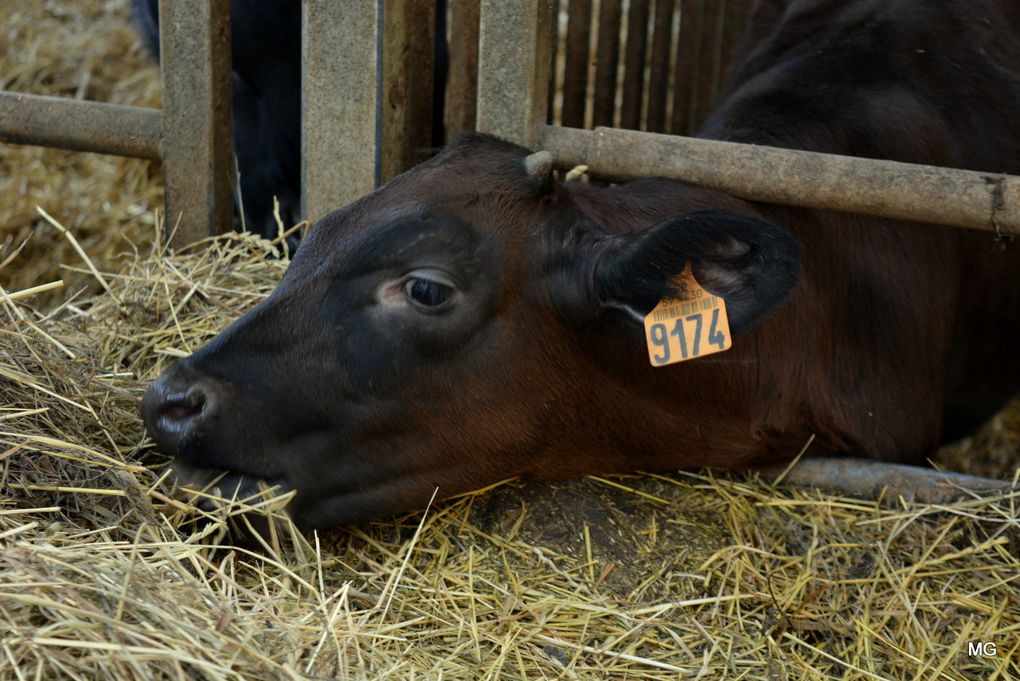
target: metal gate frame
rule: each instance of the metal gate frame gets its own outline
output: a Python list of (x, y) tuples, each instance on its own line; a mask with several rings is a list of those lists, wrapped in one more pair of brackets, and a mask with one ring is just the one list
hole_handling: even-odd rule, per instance
[[(450, 0), (454, 37), (449, 108), (451, 129), (465, 130), (473, 113), (476, 128), (531, 147), (548, 148), (561, 166), (585, 165), (597, 176), (614, 180), (653, 175), (694, 183), (757, 201), (850, 212), (1016, 234), (1020, 232), (1020, 177), (772, 148), (602, 127), (592, 131), (547, 125), (557, 0)], [(373, 190), (382, 182), (414, 164), (429, 145), (435, 3), (427, 0), (303, 0), (302, 133), (303, 204), (305, 216), (313, 221)], [(161, 52), (164, 94), (163, 110), (0, 92), (0, 140), (162, 160), (165, 174), (167, 230), (179, 246), (228, 229), (232, 224), (232, 150), (229, 0), (160, 1)]]
[(592, 130), (546, 125), (557, 5), (556, 0), (481, 0), (477, 129), (524, 145), (549, 150), (560, 167), (587, 166), (590, 173), (603, 179), (620, 180), (654, 176), (688, 182), (755, 201), (872, 215), (882, 217), (992, 231), (1001, 234), (1020, 234), (1020, 177), (882, 160), (869, 159), (603, 127)]
[(163, 163), (166, 198), (166, 229), (178, 246), (190, 243), (232, 224), (232, 143), (229, 0), (203, 0), (199, 2), (160, 2), (161, 59), (164, 89), (162, 110), (15, 93), (0, 92), (0, 141), (159, 160)]
[[(431, 143), (435, 2), (429, 0), (302, 0), (302, 179), (304, 216), (313, 221), (377, 188), (380, 183), (424, 159)], [(165, 230), (176, 247), (228, 230), (233, 226), (232, 187), (234, 177), (232, 124), (230, 0), (161, 0), (159, 4), (163, 108), (155, 109), (0, 91), (0, 142), (34, 145), (157, 160), (163, 163), (166, 209)]]

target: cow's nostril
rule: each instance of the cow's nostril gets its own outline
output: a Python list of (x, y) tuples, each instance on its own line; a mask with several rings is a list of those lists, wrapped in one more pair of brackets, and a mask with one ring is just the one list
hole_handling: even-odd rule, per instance
[(192, 388), (182, 395), (167, 396), (159, 406), (159, 418), (178, 422), (188, 420), (202, 413), (207, 401), (205, 393), (197, 388)]
[(160, 450), (171, 455), (179, 455), (182, 446), (218, 408), (219, 398), (219, 386), (215, 381), (198, 373), (185, 364), (177, 363), (155, 381), (147, 391), (140, 406), (148, 433), (152, 436)]
[(181, 394), (165, 395), (158, 405), (157, 412), (159, 423), (164, 428), (181, 428), (201, 414), (205, 408), (207, 402), (205, 392), (197, 387), (192, 387)]

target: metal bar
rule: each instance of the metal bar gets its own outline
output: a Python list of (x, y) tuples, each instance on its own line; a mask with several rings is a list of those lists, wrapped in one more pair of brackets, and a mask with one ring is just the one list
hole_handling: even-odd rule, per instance
[(681, 0), (681, 15), (680, 36), (677, 44), (676, 71), (672, 117), (670, 131), (674, 134), (692, 134), (695, 130), (694, 118), (698, 84), (701, 74), (700, 60), (702, 49), (702, 25), (704, 0)]
[(555, 122), (556, 108), (556, 96), (563, 89), (558, 87), (557, 74), (560, 55), (559, 17), (562, 5), (567, 0), (553, 0), (553, 12), (546, 29), (550, 47), (548, 57), (548, 70), (549, 76), (548, 80), (546, 101), (547, 105), (544, 122), (551, 124)]
[(649, 71), (649, 90), (648, 109), (645, 129), (651, 132), (664, 132), (666, 128), (666, 110), (667, 104), (672, 31), (675, 0), (656, 0), (653, 21), (653, 32)]
[(600, 0), (596, 62), (593, 114), (593, 126), (613, 126), (617, 87), (617, 70), (619, 59), (620, 39), (621, 5), (620, 0)]
[(382, 0), (303, 0), (302, 71), (302, 157), (303, 211), (305, 218), (314, 221), (374, 190), (380, 182), (380, 146), (378, 120), (381, 57)]
[[(647, 43), (649, 11), (649, 0), (630, 0), (628, 14), (624, 64), (623, 91), (621, 106), (621, 120), (620, 127), (628, 129), (640, 129), (644, 94), (645, 55)], [(565, 120), (563, 125), (569, 125)]]
[(948, 503), (967, 496), (1009, 493), (1014, 488), (1006, 481), (899, 464), (852, 458), (821, 458), (802, 459), (788, 471), (786, 465), (772, 466), (761, 470), (763, 477), (785, 486), (809, 487), (859, 499), (884, 500), (891, 504), (897, 504), (900, 497), (909, 502), (928, 504)]
[(551, 0), (481, 0), (477, 121), (477, 129), (528, 146), (536, 144), (539, 125), (546, 121), (555, 17), (555, 2)]
[(751, 4), (749, 0), (726, 0), (723, 22), (723, 28), (722, 51), (718, 71), (718, 80), (715, 95), (718, 96), (724, 89), (724, 85), (728, 80), (740, 50), (743, 46), (743, 38), (748, 25), (748, 18)]
[(433, 88), (436, 4), (433, 0), (385, 0), (383, 18), (382, 64), (383, 68), (383, 80), (380, 91), (387, 94), (379, 99), (381, 111), (380, 167), (380, 180), (384, 182), (431, 156), (432, 135)]
[(230, 0), (207, 0), (186, 3), (163, 0), (160, 4), (161, 57), (163, 88), (163, 166), (166, 195), (166, 229), (177, 246), (232, 228), (233, 213), (231, 189), (232, 173), (232, 126), (230, 26)]
[(591, 0), (569, 0), (565, 61), (565, 75), (562, 92), (563, 100), (561, 116), (562, 124), (573, 127), (584, 127), (590, 57)]
[(46, 146), (81, 151), (160, 160), (161, 111), (157, 109), (118, 105), (54, 97), (5, 92), (0, 92), (0, 141), (15, 144)]
[(693, 183), (755, 201), (872, 215), (881, 217), (1016, 234), (1020, 234), (1020, 177), (728, 142), (605, 128), (592, 131), (543, 126), (538, 147), (549, 150), (562, 168), (585, 164), (592, 175), (616, 181), (655, 176)]
[(714, 103), (717, 90), (719, 71), (718, 63), (721, 57), (721, 37), (720, 32), (724, 6), (717, 2), (709, 2), (703, 1), (699, 65), (699, 74), (691, 124), (693, 128), (691, 134), (701, 127)]
[(457, 136), (474, 130), (477, 115), (478, 55), (479, 24), (480, 6), (478, 0), (449, 0), (450, 14), (450, 46), (449, 73), (446, 97), (446, 116), (447, 138), (452, 139)]

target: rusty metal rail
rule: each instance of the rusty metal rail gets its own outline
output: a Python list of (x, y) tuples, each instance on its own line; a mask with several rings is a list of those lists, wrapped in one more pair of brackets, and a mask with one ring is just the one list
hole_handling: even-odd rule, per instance
[(603, 179), (620, 180), (656, 176), (700, 185), (756, 201), (872, 215), (881, 217), (1008, 233), (1020, 234), (1020, 177), (727, 142), (606, 128), (591, 131), (542, 125), (537, 147), (550, 151), (560, 166), (588, 165), (588, 172)]
[(761, 470), (762, 476), (778, 485), (812, 488), (859, 499), (882, 500), (888, 505), (894, 506), (903, 501), (936, 505), (949, 503), (965, 497), (984, 497), (997, 494), (1009, 494), (1018, 490), (1008, 481), (956, 473), (945, 472), (913, 466), (861, 459), (821, 457), (801, 460), (790, 466), (779, 465)]
[(101, 153), (160, 160), (161, 111), (157, 109), (127, 106), (0, 91), (0, 140), (8, 143), (54, 147), (80, 151)]

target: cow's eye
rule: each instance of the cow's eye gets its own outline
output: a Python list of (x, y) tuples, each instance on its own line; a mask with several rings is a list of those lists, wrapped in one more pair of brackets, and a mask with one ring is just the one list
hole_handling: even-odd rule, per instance
[(452, 287), (431, 279), (420, 277), (414, 277), (407, 280), (403, 287), (405, 294), (416, 303), (425, 307), (438, 307), (449, 301), (455, 291)]

